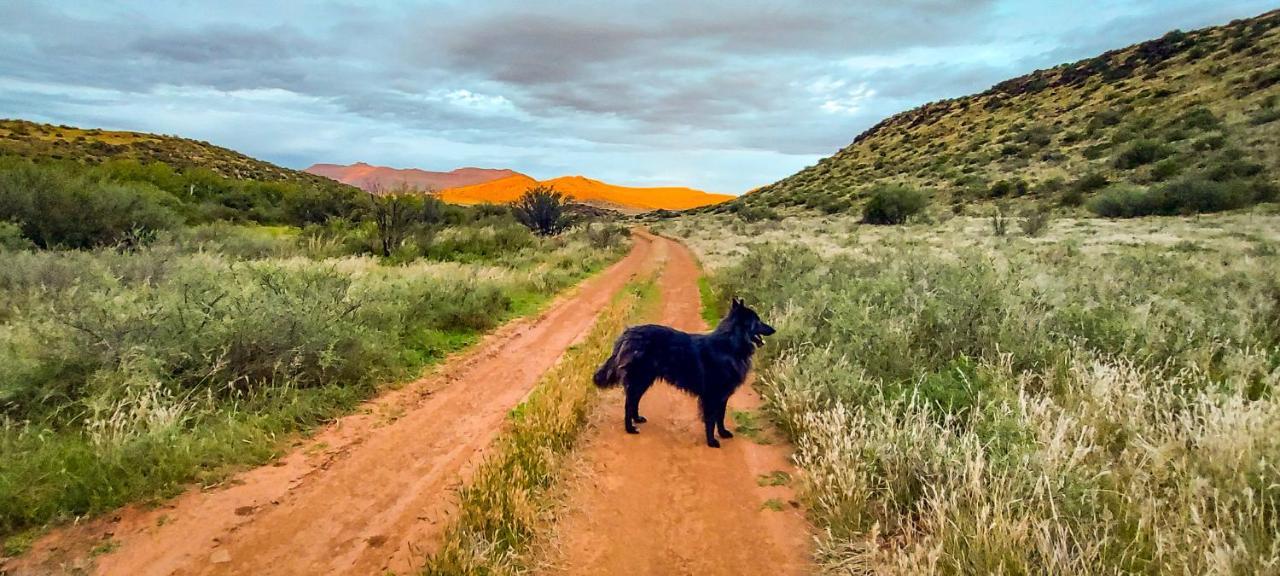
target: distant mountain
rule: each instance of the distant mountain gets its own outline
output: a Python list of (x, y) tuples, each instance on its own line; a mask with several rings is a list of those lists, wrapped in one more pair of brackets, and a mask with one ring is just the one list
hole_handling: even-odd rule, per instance
[(856, 137), (850, 145), (800, 172), (711, 210), (736, 210), (742, 207), (802, 206), (832, 213), (855, 209), (876, 185), (903, 185), (932, 192), (938, 200), (958, 205), (1024, 195), (1075, 203), (1110, 182), (1148, 187), (1192, 175), (1219, 181), (1242, 176), (1280, 183), (1280, 10), (1252, 18), (1190, 32), (1172, 31), (1160, 38), (1008, 80), (978, 94), (930, 103), (889, 117)]
[(137, 132), (79, 128), (65, 125), (52, 125), (12, 119), (0, 119), (0, 155), (18, 156), (38, 161), (65, 160), (96, 165), (106, 160), (129, 159), (146, 163), (157, 162), (166, 164), (178, 170), (205, 169), (227, 178), (261, 181), (284, 181), (332, 187), (333, 181), (319, 176), (275, 165), (207, 142), (173, 136)]
[(479, 184), (518, 175), (515, 171), (505, 169), (461, 168), (447, 172), (435, 172), (412, 168), (401, 169), (379, 166), (359, 162), (351, 165), (315, 164), (305, 169), (305, 172), (326, 177), (373, 192), (402, 186), (423, 190), (437, 191)]
[(658, 209), (679, 210), (709, 205), (735, 198), (729, 195), (708, 193), (685, 187), (630, 187), (614, 185), (580, 176), (567, 176), (541, 181), (516, 171), (503, 169), (462, 168), (448, 172), (435, 172), (416, 169), (398, 169), (358, 163), (347, 166), (328, 164), (316, 164), (306, 169), (308, 173), (323, 176), (370, 191), (387, 190), (401, 184), (424, 191), (431, 191), (447, 202), (458, 204), (507, 203), (519, 198), (526, 190), (540, 184), (551, 186), (579, 203), (626, 212), (640, 212)]
[(730, 195), (709, 193), (685, 187), (629, 187), (614, 185), (580, 176), (567, 176), (546, 180), (540, 182), (521, 173), (499, 180), (441, 191), (440, 197), (448, 202), (461, 204), (494, 203), (505, 203), (516, 199), (528, 189), (539, 184), (550, 186), (580, 203), (627, 212), (640, 212), (659, 209), (680, 210), (710, 205), (732, 199)]

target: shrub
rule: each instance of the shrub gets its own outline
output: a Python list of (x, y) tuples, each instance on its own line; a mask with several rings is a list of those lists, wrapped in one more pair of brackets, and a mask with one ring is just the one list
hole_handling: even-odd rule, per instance
[(1220, 124), (1220, 121), (1212, 111), (1203, 106), (1198, 106), (1191, 109), (1185, 114), (1181, 120), (1181, 125), (1189, 129), (1206, 130), (1216, 129)]
[(512, 212), (519, 222), (538, 234), (546, 236), (557, 234), (567, 226), (567, 219), (564, 214), (567, 198), (552, 187), (539, 185), (528, 190), (511, 205)]
[(929, 202), (928, 196), (918, 190), (904, 186), (881, 186), (872, 191), (869, 199), (863, 209), (863, 222), (870, 224), (888, 225), (904, 223), (911, 217), (923, 211), (927, 206)]
[(739, 204), (735, 203), (728, 209), (744, 221), (749, 222), (753, 222), (765, 220), (776, 220), (780, 219), (779, 214), (772, 208), (765, 206), (757, 206), (743, 203)]
[(35, 247), (33, 243), (26, 239), (20, 226), (12, 222), (0, 221), (0, 251), (7, 250), (23, 250)]
[(1000, 198), (1012, 196), (1021, 196), (1026, 194), (1028, 190), (1028, 185), (1026, 181), (1020, 178), (1011, 180), (1001, 180), (994, 183), (989, 191), (990, 197), (996, 198)]
[(173, 208), (178, 204), (174, 197), (149, 185), (102, 182), (66, 173), (54, 167), (20, 165), (0, 171), (0, 221), (16, 222), (26, 238), (43, 248), (59, 247), (82, 248), (120, 244), (135, 245), (152, 237), (156, 231), (177, 227), (182, 221)]
[(1168, 158), (1156, 163), (1152, 170), (1152, 179), (1156, 181), (1164, 181), (1180, 173), (1182, 169), (1182, 163), (1178, 160), (1174, 158)]
[(387, 193), (371, 195), (371, 211), (376, 229), (378, 253), (384, 257), (388, 257), (403, 245), (412, 232), (422, 206), (421, 196), (411, 192), (399, 190)]
[(1214, 181), (1225, 182), (1231, 180), (1245, 178), (1251, 178), (1262, 173), (1264, 167), (1260, 164), (1251, 160), (1241, 151), (1228, 149), (1220, 153), (1206, 170), (1206, 176)]
[(1020, 227), (1025, 236), (1032, 237), (1037, 237), (1042, 235), (1047, 231), (1052, 220), (1052, 212), (1046, 206), (1040, 206), (1028, 210), (1023, 213), (1023, 217), (1020, 223)]
[(1122, 169), (1130, 169), (1157, 161), (1169, 155), (1172, 151), (1164, 144), (1150, 139), (1140, 139), (1133, 142), (1118, 154), (1114, 162), (1116, 167)]
[(588, 221), (584, 232), (590, 245), (597, 250), (612, 248), (618, 245), (626, 238), (630, 237), (630, 230), (622, 226), (606, 223), (596, 226), (592, 223)]
[(1072, 183), (1072, 188), (1080, 192), (1085, 193), (1092, 192), (1104, 188), (1110, 184), (1109, 180), (1104, 174), (1097, 172), (1092, 172), (1086, 174), (1076, 181)]
[(1242, 180), (1222, 182), (1200, 177), (1193, 177), (1178, 180), (1156, 188), (1146, 189), (1125, 185), (1112, 186), (1089, 202), (1089, 209), (1100, 216), (1116, 218), (1126, 218), (1155, 215), (1171, 215), (1215, 212), (1236, 209), (1274, 198), (1275, 194), (1274, 187), (1252, 181)]
[(1224, 135), (1216, 133), (1212, 133), (1193, 141), (1191, 145), (1194, 150), (1201, 151), (1208, 151), (1221, 149), (1226, 143), (1226, 139)]
[(1009, 219), (1006, 216), (1004, 206), (997, 203), (990, 219), (993, 235), (1000, 237), (1007, 236)]
[(1087, 204), (1087, 208), (1092, 212), (1100, 216), (1112, 218), (1130, 218), (1154, 213), (1150, 205), (1150, 197), (1147, 191), (1134, 185), (1121, 183), (1111, 186), (1092, 198)]

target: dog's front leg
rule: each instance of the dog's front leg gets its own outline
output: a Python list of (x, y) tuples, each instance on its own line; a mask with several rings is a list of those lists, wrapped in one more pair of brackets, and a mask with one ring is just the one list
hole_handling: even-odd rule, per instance
[(725, 417), (727, 410), (727, 398), (719, 404), (719, 408), (717, 412), (717, 425), (719, 436), (726, 439), (733, 438), (733, 433), (725, 427)]

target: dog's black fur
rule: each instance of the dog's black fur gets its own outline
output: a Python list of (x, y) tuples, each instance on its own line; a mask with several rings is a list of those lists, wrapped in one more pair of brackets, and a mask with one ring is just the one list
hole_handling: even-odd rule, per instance
[(746, 379), (756, 347), (764, 344), (763, 337), (774, 334), (774, 328), (763, 322), (757, 313), (735, 298), (730, 311), (712, 332), (705, 334), (690, 334), (661, 325), (646, 325), (630, 327), (616, 340), (611, 357), (595, 372), (594, 383), (601, 388), (622, 383), (626, 392), (624, 425), (627, 433), (639, 433), (634, 424), (647, 422), (638, 412), (639, 401), (655, 379), (663, 379), (679, 389), (698, 397), (705, 428), (707, 446), (717, 448), (721, 445), (712, 432), (717, 429), (721, 438), (731, 438), (732, 434), (724, 425), (727, 400)]

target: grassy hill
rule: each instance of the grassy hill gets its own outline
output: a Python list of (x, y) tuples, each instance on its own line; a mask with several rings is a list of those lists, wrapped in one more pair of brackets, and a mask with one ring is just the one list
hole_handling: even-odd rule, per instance
[(1138, 194), (1188, 178), (1237, 183), (1238, 194), (1250, 195), (1254, 189), (1274, 189), (1280, 164), (1280, 10), (1249, 19), (1191, 32), (1173, 31), (1158, 39), (1005, 81), (980, 94), (935, 102), (892, 116), (858, 136), (849, 146), (794, 175), (711, 210), (717, 211), (801, 206), (833, 213), (852, 210), (874, 189), (888, 185), (914, 188), (957, 206), (977, 201), (1022, 196), (1049, 198), (1068, 204), (1080, 204), (1109, 186), (1127, 187), (1115, 194)]
[(267, 182), (289, 182), (328, 187), (334, 182), (318, 175), (281, 167), (207, 142), (173, 136), (124, 131), (113, 131), (44, 124), (21, 120), (0, 119), (0, 156), (14, 156), (36, 160), (69, 160), (94, 165), (110, 160), (130, 159), (145, 163), (160, 162), (181, 171), (202, 168), (226, 178)]

